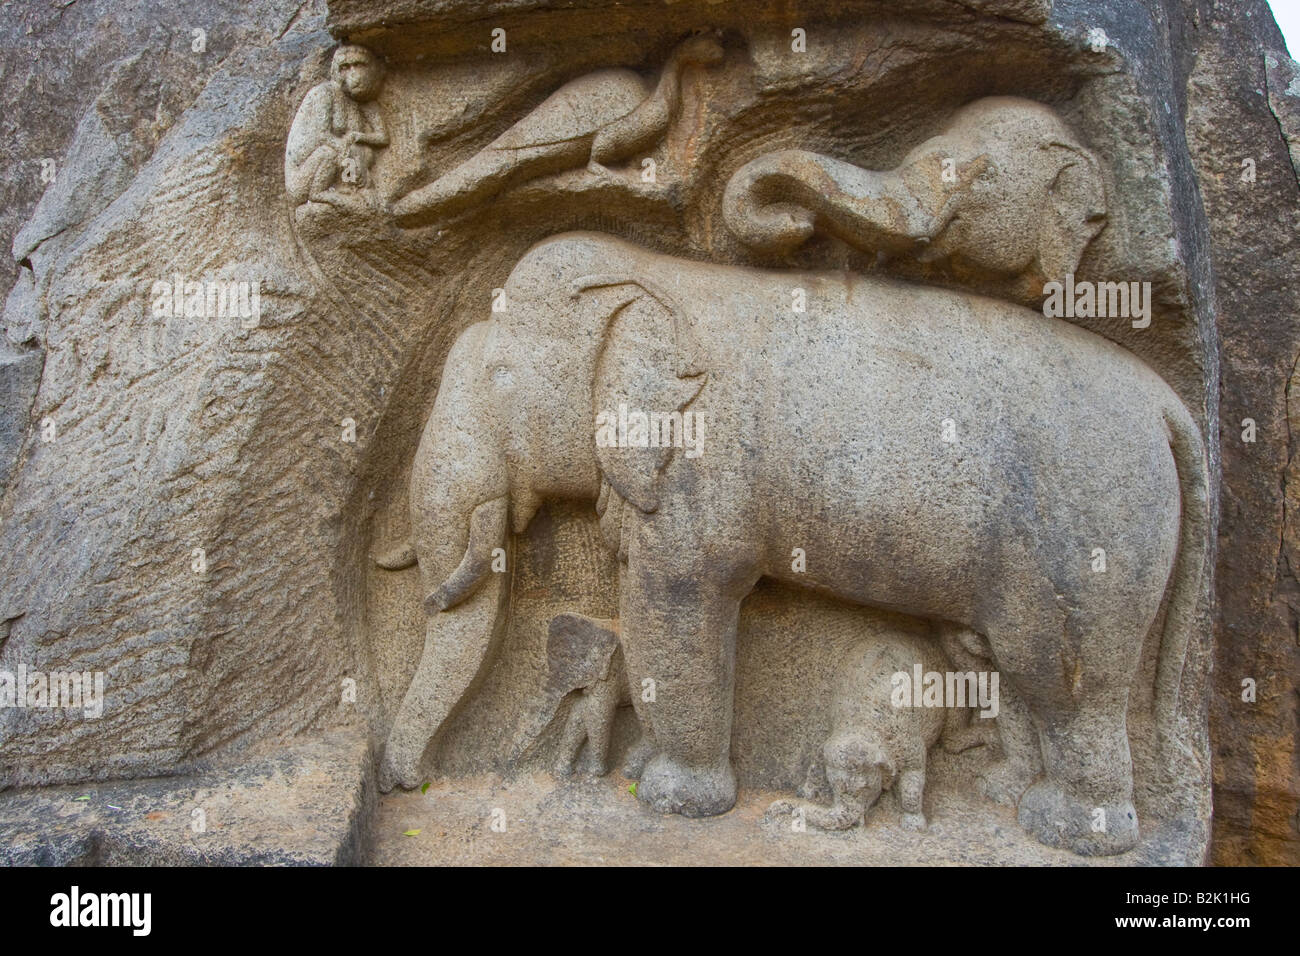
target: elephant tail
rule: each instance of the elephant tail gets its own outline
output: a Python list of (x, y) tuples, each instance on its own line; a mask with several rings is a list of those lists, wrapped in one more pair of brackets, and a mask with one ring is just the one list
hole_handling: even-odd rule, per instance
[(387, 570), (402, 570), (414, 566), (417, 562), (417, 556), (414, 546), (410, 541), (406, 541), (380, 554), (374, 556), (375, 564)]
[(1181, 403), (1166, 408), (1164, 419), (1179, 479), (1182, 503), (1178, 554), (1171, 582), (1167, 612), (1158, 656), (1154, 699), (1155, 721), (1159, 745), (1166, 758), (1170, 757), (1179, 737), (1177, 719), (1183, 671), (1190, 639), (1197, 626), (1197, 611), (1201, 596), (1209, 529), (1209, 479), (1203, 442), (1198, 427)]

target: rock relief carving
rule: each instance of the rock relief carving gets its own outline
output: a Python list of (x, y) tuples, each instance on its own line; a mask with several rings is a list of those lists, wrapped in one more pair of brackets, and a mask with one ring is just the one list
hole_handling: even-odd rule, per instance
[(681, 73), (688, 68), (713, 66), (723, 62), (724, 50), (712, 36), (698, 36), (685, 40), (671, 55), (654, 83), (630, 69), (608, 68), (580, 77), (564, 85), (473, 157), (429, 183), (395, 199), (391, 210), (402, 226), (427, 225), (482, 201), (517, 182), (584, 166), (596, 176), (608, 176), (607, 164), (630, 159), (659, 141), (679, 112)]
[[(516, 749), (516, 760), (530, 750), (557, 717), (562, 701), (572, 697), (572, 706), (562, 722), (554, 773), (566, 777), (578, 770), (586, 775), (602, 776), (609, 772), (609, 752), (617, 709), (632, 704), (622, 652), (618, 642), (618, 622), (567, 612), (554, 617), (549, 624), (547, 646), (548, 680), (532, 719)], [(644, 762), (644, 740), (634, 745), (622, 772), (636, 778)]]
[[(1174, 738), (1179, 681), (1200, 587), (1208, 479), (1199, 430), (1171, 388), (1136, 357), (1100, 337), (1005, 301), (863, 275), (739, 267), (671, 257), (605, 234), (568, 232), (541, 242), (517, 262), (502, 290), (510, 307), (467, 326), (452, 345), (409, 477), (411, 539), (375, 558), (383, 569), (418, 567), (426, 622), (423, 652), (389, 732), (380, 771), (381, 789), (419, 786), (424, 753), (480, 686), (501, 642), (511, 592), (492, 560), (549, 500), (589, 500), (619, 567), (618, 621), (564, 613), (551, 620), (546, 685), (520, 746), (529, 748), (569, 698), (555, 770), (606, 773), (614, 713), (631, 702), (644, 735), (624, 770), (640, 779), (637, 798), (658, 811), (703, 817), (728, 811), (737, 797), (730, 751), (738, 606), (761, 577), (933, 622), (931, 643), (861, 644), (844, 660), (831, 708), (833, 731), (820, 749), (831, 805), (799, 804), (815, 827), (853, 826), (890, 787), (898, 789), (906, 826), (923, 827), (927, 750), (942, 737), (952, 751), (994, 743), (1007, 768), (988, 795), (1017, 804), (1021, 824), (1041, 842), (1087, 855), (1121, 853), (1139, 840), (1126, 722), (1128, 699), (1146, 632), (1163, 620), (1156, 680), (1156, 728), (1163, 747)], [(1108, 219), (1100, 163), (1048, 106), (1000, 96), (971, 103), (892, 170), (876, 171), (816, 152), (788, 148), (759, 155), (733, 174), (720, 201), (725, 224), (750, 250), (784, 256), (821, 231), (869, 253), (952, 264), (959, 275), (1013, 277), (1021, 301), (1040, 295), (1045, 281), (1074, 272)], [(394, 201), (390, 211), (403, 226), (431, 224), (526, 180), (584, 167), (595, 177), (660, 139), (678, 114), (681, 72), (723, 62), (716, 39), (696, 35), (678, 46), (653, 84), (631, 70), (600, 70), (566, 84), (471, 159)], [(378, 211), (369, 168), (389, 138), (377, 103), (384, 67), (372, 53), (346, 45), (335, 54), (332, 79), (307, 94), (289, 135), (285, 180), (292, 203)], [(961, 713), (885, 708), (878, 695), (885, 669), (934, 664), (941, 644), (957, 667), (989, 666), (1001, 675), (1003, 700), (995, 734)], [(625, 408), (649, 420), (641, 441), (600, 441), (599, 424)], [(1126, 558), (1101, 588), (1088, 567), (1089, 541), (1100, 536)], [(802, 331), (781, 314), (792, 286), (809, 290), (811, 320)], [(964, 410), (958, 454), (946, 453), (930, 426)], [(811, 567), (790, 573), (790, 546), (818, 555)], [(659, 688), (652, 702), (628, 691), (646, 680)], [(695, 455), (682, 442), (693, 419)]]
[(285, 164), (286, 187), (290, 200), (296, 209), (308, 204), (328, 205), (354, 212), (372, 210), (378, 202), (369, 176), (376, 150), (389, 146), (389, 137), (377, 99), (384, 84), (384, 65), (377, 56), (364, 47), (348, 44), (338, 47), (332, 59), (330, 79), (314, 87), (303, 100), (293, 122), (287, 142)]
[[(547, 239), (519, 261), (505, 285), (511, 309), (466, 328), (452, 348), (410, 480), (411, 524), (428, 617), (424, 652), (390, 733), (381, 771), (382, 786), (416, 786), (424, 748), (477, 685), (496, 648), (509, 593), (490, 558), (552, 498), (596, 502), (606, 538), (620, 560), (620, 642), (630, 683), (657, 681), (655, 703), (632, 699), (654, 754), (641, 776), (637, 797), (656, 810), (703, 817), (729, 810), (737, 796), (729, 749), (738, 604), (763, 575), (866, 605), (952, 623), (979, 635), (1036, 731), (1044, 773), (1019, 799), (1020, 822), (1041, 841), (1085, 854), (1120, 853), (1139, 838), (1126, 724), (1127, 701), (1144, 638), (1168, 600), (1157, 677), (1157, 725), (1167, 741), (1202, 570), (1207, 478), (1199, 431), (1167, 384), (1128, 352), (1090, 333), (1010, 304), (967, 294), (862, 277), (743, 268), (681, 260), (597, 233)], [(705, 452), (693, 459), (672, 445), (611, 447), (592, 440), (598, 411), (621, 406), (695, 414), (708, 423)], [(785, 300), (792, 282), (812, 290), (819, 337), (802, 336), (770, 306)], [(1083, 527), (1127, 556), (1102, 587), (1091, 572)], [(962, 422), (961, 454), (947, 457), (928, 429), (953, 409), (983, 409)], [(821, 559), (802, 574), (791, 573), (788, 556), (793, 541)], [(808, 440), (834, 421), (835, 442)], [(1102, 833), (1089, 825), (1099, 809), (1110, 823)], [(1032, 414), (1008, 414), (1007, 396)]]
[(894, 170), (868, 170), (829, 156), (803, 150), (783, 150), (762, 155), (737, 171), (727, 185), (723, 202), (725, 222), (744, 244), (768, 253), (787, 253), (818, 232), (835, 236), (856, 247), (887, 257), (910, 257), (927, 262), (948, 261), (968, 274), (1019, 277), (1026, 299), (1040, 295), (1044, 283), (1075, 273), (1087, 247), (1106, 223), (1105, 189), (1099, 162), (1050, 107), (1010, 96), (981, 99), (959, 110), (941, 133), (916, 146)]
[[(861, 823), (884, 792), (897, 788), (904, 829), (925, 830), (924, 796), (928, 750), (942, 739), (944, 748), (954, 753), (997, 740), (991, 713), (982, 727), (969, 722), (978, 687), (961, 684), (963, 696), (968, 688), (972, 696), (929, 708), (911, 697), (910, 683), (915, 673), (943, 676), (953, 671), (934, 640), (919, 640), (896, 636), (886, 641), (864, 641), (853, 647), (840, 662), (831, 706), (833, 731), (821, 748), (820, 760), (811, 765), (802, 793), (810, 798), (819, 792), (818, 782), (823, 776), (830, 794), (830, 806), (806, 801), (776, 800), (768, 810), (774, 815), (798, 814), (808, 826), (826, 830), (845, 829)], [(900, 704), (900, 689), (907, 690), (907, 704)], [(906, 678), (906, 687), (900, 688), (900, 675)]]

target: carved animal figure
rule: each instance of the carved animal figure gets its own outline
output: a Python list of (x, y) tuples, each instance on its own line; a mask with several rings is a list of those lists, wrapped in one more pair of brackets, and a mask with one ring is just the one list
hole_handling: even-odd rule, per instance
[[(825, 775), (833, 797), (830, 807), (778, 799), (769, 808), (772, 813), (802, 812), (806, 823), (820, 829), (843, 830), (865, 821), (865, 816), (882, 794), (898, 783), (903, 828), (918, 830), (926, 827), (923, 805), (928, 751), (944, 735), (945, 749), (954, 752), (991, 741), (984, 728), (966, 726), (967, 708), (921, 706), (919, 699), (900, 707), (894, 697), (894, 675), (905, 674), (910, 681), (914, 666), (919, 664), (923, 673), (943, 673), (950, 667), (933, 642), (898, 634), (885, 641), (869, 640), (861, 642), (848, 651), (839, 665), (832, 703), (832, 732), (821, 750)], [(810, 769), (809, 780), (813, 780), (815, 767)]]
[[(579, 755), (586, 749), (580, 772), (594, 777), (609, 773), (608, 755), (617, 708), (632, 704), (622, 652), (618, 642), (618, 622), (565, 611), (552, 618), (548, 630), (547, 653), (548, 679), (535, 706), (525, 720), (510, 757), (512, 764), (531, 752), (554, 721), (564, 699), (576, 694), (561, 731), (554, 771), (558, 776), (568, 776), (574, 773)], [(637, 778), (650, 756), (648, 743), (642, 734), (629, 750), (622, 769), (625, 776)]]
[(1098, 161), (1052, 109), (1036, 102), (1009, 97), (979, 99), (958, 111), (943, 132), (914, 148), (893, 171), (868, 170), (828, 156), (802, 150), (786, 150), (762, 155), (733, 174), (724, 195), (724, 218), (732, 232), (746, 244), (770, 252), (789, 251), (820, 230), (863, 249), (894, 255), (914, 255), (925, 261), (951, 260), (964, 269), (995, 276), (1026, 275), (1026, 293), (1040, 295), (1043, 283), (1075, 272), (1086, 248), (1106, 223), (1105, 186)]
[[(701, 816), (729, 810), (737, 792), (730, 757), (736, 624), (740, 603), (760, 577), (975, 630), (986, 638), (1005, 685), (1014, 687), (1041, 740), (1044, 775), (1020, 798), (1019, 819), (1039, 840), (1083, 853), (1119, 853), (1139, 838), (1125, 713), (1143, 642), (1168, 596), (1156, 687), (1157, 727), (1172, 742), (1185, 648), (1195, 623), (1207, 537), (1207, 466), (1197, 426), (1172, 389), (1136, 356), (1099, 336), (1022, 307), (973, 295), (862, 276), (734, 268), (661, 255), (608, 236), (577, 232), (546, 239), (521, 258), (505, 284), (506, 310), (465, 328), (453, 346), (413, 464), (409, 490), (413, 539), (429, 618), (424, 651), (388, 738), (380, 785), (416, 786), (424, 748), (482, 677), (507, 617), (505, 575), (491, 573), (492, 551), (526, 528), (544, 499), (595, 500), (605, 539), (618, 555), (621, 640), (630, 684), (656, 681), (655, 703), (633, 702), (655, 748), (637, 796), (658, 810)], [(678, 454), (673, 416), (687, 410), (706, 425), (697, 455)], [(618, 442), (595, 441), (595, 417), (619, 409)], [(1105, 575), (1090, 569), (1092, 548), (1104, 546), (1111, 562)], [(791, 314), (791, 288), (806, 293), (806, 314)], [(794, 546), (809, 557), (802, 574), (791, 569)], [(1092, 830), (1093, 808), (1105, 809), (1107, 830)], [(648, 412), (660, 419), (649, 442)]]
[(723, 61), (724, 49), (711, 37), (697, 36), (684, 41), (671, 55), (654, 85), (632, 69), (603, 69), (568, 82), (476, 155), (431, 183), (406, 194), (393, 204), (394, 217), (404, 226), (424, 225), (481, 201), (520, 180), (561, 172), (586, 163), (593, 173), (606, 174), (605, 164), (628, 158), (660, 140), (679, 111), (681, 72), (690, 65), (712, 66)]
[(358, 207), (357, 189), (365, 188), (375, 149), (388, 146), (389, 140), (377, 100), (385, 76), (381, 61), (365, 47), (345, 44), (337, 49), (331, 63), (331, 79), (313, 88), (304, 99), (291, 126), (286, 148), (285, 168), (287, 193), (295, 206), (311, 202), (347, 208)]
[(557, 701), (575, 690), (580, 694), (568, 715), (561, 737), (555, 772), (566, 776), (573, 773), (577, 759), (586, 744), (583, 772), (598, 776), (608, 773), (608, 753), (615, 714), (619, 706), (631, 704), (622, 652), (618, 644), (617, 621), (598, 620), (575, 614), (559, 614), (550, 622), (547, 650), (549, 678), (545, 696)]

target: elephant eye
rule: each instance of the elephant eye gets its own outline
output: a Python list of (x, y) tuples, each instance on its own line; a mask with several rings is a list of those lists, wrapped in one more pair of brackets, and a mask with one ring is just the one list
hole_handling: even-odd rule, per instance
[(492, 380), (495, 385), (502, 388), (510, 387), (513, 383), (513, 378), (511, 372), (506, 366), (502, 365), (495, 368), (492, 374)]

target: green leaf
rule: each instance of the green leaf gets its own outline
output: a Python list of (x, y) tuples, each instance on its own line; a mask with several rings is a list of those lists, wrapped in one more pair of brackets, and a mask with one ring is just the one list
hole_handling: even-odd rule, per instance
[(418, 836), (422, 832), (421, 829), (412, 829), (404, 832), (403, 836), (411, 836), (409, 837)]
[(637, 791), (637, 784), (635, 782), (628, 787), (628, 792), (635, 796)]
[(421, 793), (424, 794), (426, 793), (430, 786), (430, 782), (426, 781), (421, 787)]
[(73, 799), (76, 801), (89, 801), (90, 797), (89, 795), (83, 795)]

